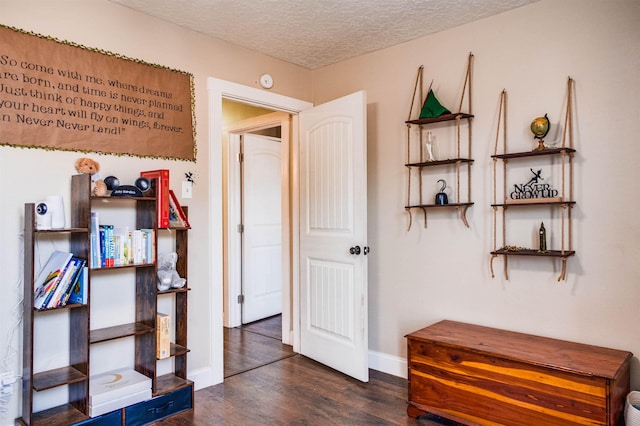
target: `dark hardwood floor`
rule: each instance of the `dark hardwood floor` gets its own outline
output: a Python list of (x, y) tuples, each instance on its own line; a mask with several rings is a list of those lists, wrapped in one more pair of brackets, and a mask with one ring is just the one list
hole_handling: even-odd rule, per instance
[(273, 317), (270, 322), (256, 323), (241, 328), (225, 330), (225, 378), (224, 383), (195, 391), (194, 410), (171, 417), (154, 424), (165, 426), (197, 425), (410, 425), (438, 426), (455, 424), (444, 420), (425, 417), (418, 420), (406, 416), (407, 384), (405, 379), (370, 370), (370, 382), (363, 383), (298, 354), (294, 354), (289, 346), (282, 345), (279, 327), (272, 325), (279, 320)]
[(281, 326), (282, 328), (281, 316), (277, 315), (266, 319), (235, 328), (224, 328), (224, 377), (227, 378), (286, 358), (294, 355), (292, 347), (281, 343), (282, 339)]

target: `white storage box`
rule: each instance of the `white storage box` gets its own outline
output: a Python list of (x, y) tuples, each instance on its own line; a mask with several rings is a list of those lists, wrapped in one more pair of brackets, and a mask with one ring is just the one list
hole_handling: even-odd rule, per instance
[(94, 417), (120, 409), (144, 401), (151, 399), (151, 389), (147, 389), (124, 397), (112, 400), (96, 405), (89, 405), (89, 416)]
[(132, 369), (127, 368), (104, 373), (90, 377), (89, 388), (89, 400), (90, 416), (92, 417), (112, 411), (151, 398), (151, 391), (152, 383), (151, 379)]

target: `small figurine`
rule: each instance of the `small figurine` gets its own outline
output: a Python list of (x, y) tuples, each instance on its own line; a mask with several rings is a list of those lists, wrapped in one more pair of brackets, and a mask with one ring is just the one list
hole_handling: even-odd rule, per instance
[(436, 161), (433, 151), (434, 140), (431, 132), (430, 130), (427, 134), (426, 144), (425, 145), (427, 153), (427, 160), (425, 160), (429, 162), (433, 161)]
[(98, 196), (105, 196), (107, 193), (107, 187), (104, 181), (100, 177), (98, 173), (100, 170), (100, 166), (99, 162), (88, 157), (81, 157), (76, 160), (75, 164), (75, 168), (78, 173), (83, 174), (87, 174), (91, 175), (91, 182), (93, 183), (93, 187), (92, 194)]
[(546, 230), (543, 223), (542, 221), (539, 230), (539, 250), (537, 250), (541, 253), (546, 253), (547, 251)]

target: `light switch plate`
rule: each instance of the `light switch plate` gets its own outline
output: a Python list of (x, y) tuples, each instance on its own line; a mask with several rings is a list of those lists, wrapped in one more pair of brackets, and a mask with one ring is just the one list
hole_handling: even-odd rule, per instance
[(182, 198), (192, 198), (192, 191), (193, 187), (192, 182), (187, 181), (183, 181), (182, 184)]

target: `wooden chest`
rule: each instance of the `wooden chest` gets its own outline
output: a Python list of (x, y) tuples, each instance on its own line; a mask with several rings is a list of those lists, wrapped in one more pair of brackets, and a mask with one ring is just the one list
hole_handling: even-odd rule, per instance
[(415, 417), (428, 412), (469, 425), (604, 425), (619, 425), (623, 423), (624, 401), (630, 386), (630, 352), (564, 341), (451, 321), (443, 321), (407, 335), (408, 353), (408, 416)]

